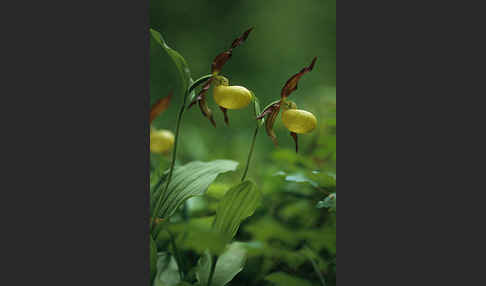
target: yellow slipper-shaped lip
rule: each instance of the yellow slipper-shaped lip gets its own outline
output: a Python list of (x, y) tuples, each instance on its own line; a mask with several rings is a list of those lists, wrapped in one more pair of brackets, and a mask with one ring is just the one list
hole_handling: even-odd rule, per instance
[(303, 110), (295, 109), (290, 109), (282, 112), (282, 120), (285, 127), (292, 132), (299, 134), (309, 133), (315, 129), (317, 125), (317, 120), (315, 116), (311, 113), (307, 111)]
[(232, 86), (218, 85), (220, 86), (215, 86), (213, 92), (213, 96), (215, 101), (218, 105), (227, 109), (240, 109), (245, 107), (251, 102), (252, 96), (250, 91), (244, 87), (240, 86)]
[(164, 153), (168, 151), (173, 147), (174, 143), (174, 135), (171, 131), (167, 130), (151, 130), (150, 135), (150, 151), (153, 153)]

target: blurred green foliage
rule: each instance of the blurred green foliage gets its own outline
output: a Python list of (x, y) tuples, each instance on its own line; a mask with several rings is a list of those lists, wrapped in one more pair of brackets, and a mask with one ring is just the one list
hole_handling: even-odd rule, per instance
[[(234, 85), (244, 85), (259, 97), (262, 107), (279, 98), (281, 90), (287, 79), (309, 64), (314, 56), (318, 57), (314, 70), (302, 77), (298, 88), (290, 97), (299, 107), (315, 114), (318, 120), (318, 128), (311, 134), (299, 135), (300, 151), (295, 155), (293, 140), (280, 121), (280, 114), (275, 126), (279, 144), (277, 149), (261, 128), (248, 175), (263, 195), (262, 203), (253, 215), (242, 224), (234, 239), (245, 243), (249, 257), (243, 270), (228, 285), (321, 285), (315, 267), (322, 273), (328, 285), (335, 285), (336, 229), (335, 199), (336, 187), (336, 45), (335, 0), (269, 1), (172, 1), (150, 0), (150, 27), (160, 32), (170, 46), (183, 55), (189, 65), (194, 79), (209, 73), (212, 60), (218, 54), (228, 48), (233, 40), (251, 26), (255, 27), (246, 42), (234, 50), (232, 57), (224, 67), (222, 73)], [(211, 89), (207, 96), (209, 106), (213, 109), (218, 127), (214, 128), (196, 106), (184, 114), (177, 164), (184, 164), (192, 160), (205, 161), (220, 159), (234, 160), (240, 163), (239, 171), (221, 175), (210, 187), (205, 196), (190, 199), (172, 219), (169, 227), (183, 255), (183, 268), (187, 271), (196, 264), (204, 249), (218, 247), (219, 238), (210, 232), (210, 227), (220, 200), (228, 189), (238, 183), (246, 160), (255, 126), (254, 116), (250, 107), (241, 110), (229, 111), (230, 127), (224, 124), (222, 114), (214, 103)], [(174, 91), (170, 108), (154, 121), (154, 127), (174, 130), (178, 108), (182, 101), (181, 83), (175, 64), (150, 36), (150, 94), (152, 103)], [(169, 234), (162, 231), (156, 239), (157, 248), (171, 251)], [(168, 156), (152, 155), (152, 164), (168, 166), (170, 160)]]

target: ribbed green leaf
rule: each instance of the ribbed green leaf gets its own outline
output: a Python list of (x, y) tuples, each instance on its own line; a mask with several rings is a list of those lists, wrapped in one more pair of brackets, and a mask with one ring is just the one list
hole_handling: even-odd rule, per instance
[(252, 181), (246, 180), (240, 184), (231, 188), (225, 195), (219, 203), (216, 213), (216, 217), (213, 223), (213, 228), (226, 236), (228, 240), (232, 239), (236, 233), (241, 222), (246, 218), (252, 215), (259, 204), (261, 200), (261, 193)]
[(207, 162), (194, 161), (174, 169), (172, 180), (166, 193), (159, 194), (163, 188), (165, 184), (160, 184), (159, 190), (154, 191), (155, 194), (162, 195), (162, 203), (160, 211), (156, 217), (163, 218), (167, 218), (171, 216), (184, 201), (194, 196), (203, 195), (207, 190), (209, 186), (216, 178), (219, 174), (236, 170), (238, 163), (231, 160), (217, 160), (213, 161)]
[(150, 174), (150, 214), (152, 217), (152, 211), (155, 207), (155, 204), (157, 200), (165, 186), (166, 179), (168, 175), (168, 171), (161, 168), (158, 168), (153, 171)]

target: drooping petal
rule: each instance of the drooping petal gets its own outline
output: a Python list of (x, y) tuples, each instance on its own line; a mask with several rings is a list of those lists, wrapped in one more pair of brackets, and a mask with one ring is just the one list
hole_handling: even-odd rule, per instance
[(275, 133), (273, 129), (273, 127), (279, 112), (279, 108), (274, 108), (271, 113), (267, 116), (265, 123), (267, 135), (270, 137), (273, 142), (275, 146), (278, 146), (277, 138)]
[(199, 106), (201, 111), (204, 116), (208, 118), (214, 127), (216, 127), (216, 123), (213, 117), (213, 115), (212, 111), (207, 105), (205, 98), (200, 99), (202, 100), (198, 100)]
[(219, 107), (223, 113), (224, 117), (224, 120), (227, 126), (228, 125), (229, 127), (229, 118), (227, 114), (227, 109), (223, 107), (219, 106)]
[(212, 77), (205, 84), (201, 90), (192, 102), (189, 104), (188, 109), (190, 109), (194, 104), (198, 103), (198, 104), (203, 115), (204, 116), (208, 118), (214, 127), (216, 127), (216, 123), (213, 117), (213, 115), (212, 111), (208, 106), (206, 100), (206, 95), (210, 87), (212, 81)]
[(281, 102), (282, 101), (275, 101), (268, 105), (255, 119), (259, 120), (265, 117), (265, 126), (267, 135), (269, 136), (275, 145), (276, 146), (278, 145), (277, 138), (275, 132), (273, 131), (273, 127), (276, 119), (280, 110)]
[(213, 78), (210, 78), (204, 85), (201, 90), (198, 94), (192, 101), (189, 105), (188, 108), (189, 109), (199, 101), (204, 99), (206, 94), (208, 91), (210, 87), (213, 80)]

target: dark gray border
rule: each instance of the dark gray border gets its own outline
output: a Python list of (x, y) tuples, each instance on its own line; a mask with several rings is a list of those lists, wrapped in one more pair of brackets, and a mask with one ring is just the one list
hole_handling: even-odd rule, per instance
[(484, 244), (484, 145), (484, 105), (476, 101), (484, 96), (484, 58), (483, 29), (478, 20), (484, 19), (478, 6), (466, 12), (471, 3), (458, 5), (433, 1), (398, 2), (390, 1), (337, 1), (337, 43), (338, 151), (339, 196), (338, 243), (338, 285), (484, 285), (483, 257), (486, 252)]
[(23, 3), (16, 9), (2, 7), (4, 11), (15, 19), (5, 26), (9, 32), (4, 37), (3, 51), (2, 110), (15, 111), (1, 121), (12, 128), (2, 128), (2, 142), (12, 142), (11, 146), (2, 148), (6, 154), (2, 156), (3, 171), (0, 202), (2, 215), (2, 263), (5, 267), (0, 279), (2, 285), (149, 285), (148, 191), (149, 187), (149, 64), (148, 0), (136, 1), (109, 1)]

